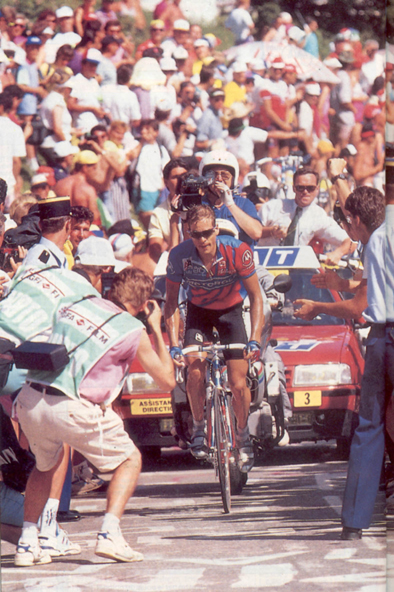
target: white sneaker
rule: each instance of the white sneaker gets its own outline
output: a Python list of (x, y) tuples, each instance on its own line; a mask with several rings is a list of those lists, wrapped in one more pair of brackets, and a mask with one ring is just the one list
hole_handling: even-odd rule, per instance
[(144, 557), (141, 553), (133, 550), (124, 539), (120, 531), (116, 534), (105, 532), (99, 532), (97, 538), (97, 543), (95, 551), (95, 554), (99, 556), (113, 559), (118, 561), (131, 562), (142, 561)]
[(40, 548), (39, 544), (33, 545), (19, 541), (17, 547), (16, 553), (14, 559), (14, 565), (18, 567), (28, 567), (41, 564), (46, 564), (51, 562), (51, 556)]
[(80, 545), (76, 543), (71, 542), (68, 537), (66, 531), (59, 527), (59, 533), (55, 536), (48, 536), (40, 534), (38, 538), (41, 549), (46, 553), (48, 553), (51, 557), (55, 557), (80, 554), (81, 550)]

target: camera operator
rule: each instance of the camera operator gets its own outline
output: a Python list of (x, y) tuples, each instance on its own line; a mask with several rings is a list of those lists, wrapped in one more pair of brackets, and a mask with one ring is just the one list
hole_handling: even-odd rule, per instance
[(239, 174), (239, 165), (235, 156), (229, 152), (224, 150), (214, 150), (204, 155), (199, 166), (199, 173), (204, 176), (212, 175), (214, 181), (206, 190), (202, 203), (206, 203), (212, 207), (215, 213), (215, 218), (223, 218), (229, 220), (235, 225), (239, 232), (239, 240), (244, 242), (253, 247), (262, 235), (262, 225), (258, 217), (255, 206), (248, 200), (237, 194), (235, 188), (237, 187)]

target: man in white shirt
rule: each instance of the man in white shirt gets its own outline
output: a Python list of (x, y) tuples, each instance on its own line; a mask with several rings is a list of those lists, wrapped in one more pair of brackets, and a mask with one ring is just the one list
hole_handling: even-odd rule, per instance
[(12, 98), (4, 92), (0, 94), (0, 152), (1, 176), (6, 182), (8, 186), (8, 190), (6, 200), (6, 207), (9, 207), (15, 196), (16, 177), (19, 173), (21, 166), (21, 157), (26, 157), (26, 145), (21, 127), (14, 123), (8, 116), (8, 112), (12, 107)]
[(262, 205), (258, 213), (263, 225), (263, 233), (258, 245), (268, 246), (281, 244), (302, 246), (307, 245), (314, 239), (318, 239), (336, 248), (329, 253), (327, 263), (335, 265), (342, 257), (348, 253), (351, 246), (351, 240), (347, 234), (315, 201), (319, 191), (319, 174), (309, 168), (299, 168), (294, 175), (293, 188), (295, 195), (295, 199), (273, 199)]
[(74, 13), (72, 8), (68, 6), (62, 6), (56, 10), (57, 23), (60, 30), (53, 38), (48, 40), (45, 44), (45, 61), (50, 64), (55, 62), (57, 50), (62, 46), (66, 44), (70, 45), (74, 48), (81, 40), (80, 35), (74, 32)]
[(308, 154), (312, 155), (317, 146), (318, 139), (319, 139), (314, 128), (314, 123), (315, 113), (321, 92), (320, 84), (316, 83), (310, 83), (305, 86), (305, 92), (304, 99), (301, 103), (298, 115), (298, 124), (300, 129), (305, 130), (305, 136), (304, 143)]
[(123, 64), (117, 70), (117, 84), (113, 85), (109, 84), (102, 88), (103, 106), (110, 114), (113, 121), (121, 121), (126, 122), (130, 129), (138, 127), (141, 119), (141, 113), (139, 103), (136, 94), (128, 88), (132, 72), (132, 66), (128, 64)]
[(88, 50), (87, 56), (82, 61), (80, 73), (70, 78), (68, 84), (72, 87), (68, 107), (72, 114), (75, 121), (75, 127), (80, 128), (84, 133), (88, 133), (93, 127), (97, 125), (104, 116), (105, 112), (101, 105), (100, 101), (102, 96), (102, 91), (95, 77), (96, 73), (97, 67), (101, 59), (101, 53), (96, 49), (93, 48)]

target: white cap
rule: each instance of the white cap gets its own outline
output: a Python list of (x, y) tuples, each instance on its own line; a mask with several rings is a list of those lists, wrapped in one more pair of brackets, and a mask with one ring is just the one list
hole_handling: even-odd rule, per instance
[(171, 111), (173, 107), (173, 104), (169, 97), (162, 96), (157, 102), (156, 105), (156, 109), (163, 112)]
[(291, 26), (293, 27), (290, 27), (287, 34), (289, 38), (297, 42), (297, 43), (301, 41), (305, 38), (306, 34), (303, 30), (296, 26)]
[(336, 68), (342, 68), (342, 63), (335, 57), (327, 57), (323, 62), (323, 64), (329, 68), (335, 69)]
[(90, 48), (87, 52), (86, 57), (85, 59), (92, 62), (100, 63), (102, 60), (102, 55), (100, 51), (98, 49), (94, 48)]
[(174, 59), (170, 57), (165, 57), (161, 58), (159, 63), (162, 70), (163, 71), (177, 71), (177, 68), (176, 63)]
[(284, 23), (289, 24), (293, 22), (293, 20), (291, 14), (287, 12), (281, 12), (279, 16), (280, 16)]
[(357, 154), (357, 150), (355, 146), (352, 144), (347, 144), (345, 148), (349, 153), (351, 156), (355, 156)]
[(108, 240), (106, 239), (94, 236), (90, 236), (79, 243), (75, 257), (74, 256), (75, 263), (80, 263), (84, 265), (111, 266), (115, 266), (116, 261), (112, 247)]
[(109, 241), (111, 245), (116, 259), (123, 260), (134, 250), (134, 247), (131, 236), (127, 234), (116, 233), (109, 237)]
[(200, 47), (210, 47), (209, 41), (206, 39), (200, 38), (195, 41), (193, 45), (194, 45), (195, 48)]
[(237, 61), (232, 65), (232, 69), (233, 73), (243, 73), (248, 71), (247, 65), (243, 62)]
[(321, 92), (321, 88), (319, 84), (317, 83), (310, 83), (305, 86), (305, 93), (312, 96), (320, 96)]
[(79, 152), (79, 148), (77, 146), (73, 146), (69, 141), (61, 141), (56, 143), (53, 149), (57, 157), (61, 158), (65, 158), (67, 156), (75, 154)]
[(41, 174), (37, 174), (32, 177), (31, 183), (31, 187), (36, 186), (36, 185), (45, 183), (48, 184), (48, 180), (46, 175), (42, 173)]
[(180, 60), (184, 60), (188, 58), (189, 54), (188, 51), (182, 46), (180, 45), (176, 47), (172, 54), (172, 58)]
[(67, 17), (73, 17), (74, 15), (73, 9), (71, 7), (67, 6), (63, 6), (59, 8), (58, 8), (55, 13), (58, 20), (59, 19)]
[(43, 34), (53, 36), (55, 34), (54, 30), (50, 27), (49, 26), (47, 27), (43, 30)]
[(184, 19), (179, 19), (174, 21), (173, 28), (174, 30), (183, 31), (189, 31), (190, 29), (190, 25), (188, 21)]

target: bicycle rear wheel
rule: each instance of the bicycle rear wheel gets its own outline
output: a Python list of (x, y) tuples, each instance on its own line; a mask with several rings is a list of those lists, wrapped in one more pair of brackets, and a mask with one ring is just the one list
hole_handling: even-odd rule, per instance
[(216, 390), (214, 394), (214, 404), (215, 412), (214, 416), (215, 426), (216, 453), (217, 459), (217, 466), (224, 512), (229, 513), (231, 509), (231, 495), (230, 472), (230, 445), (227, 421), (223, 402), (220, 393)]

